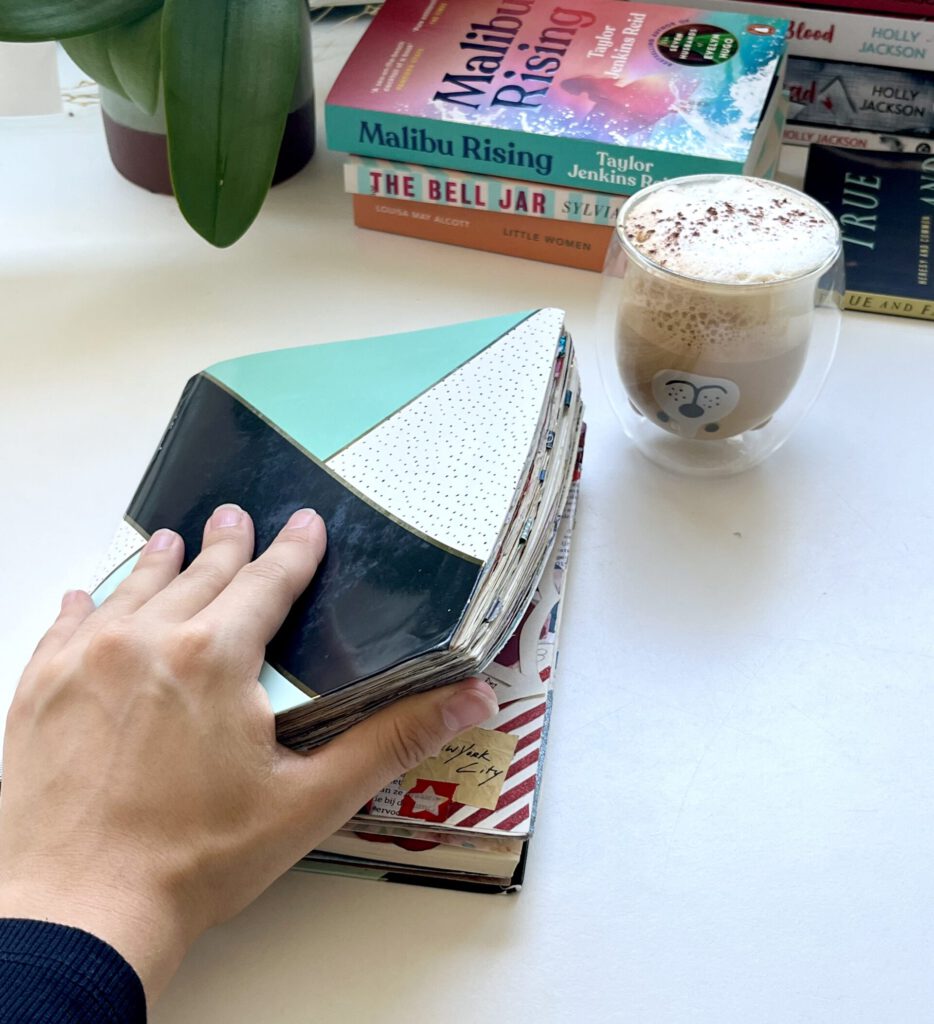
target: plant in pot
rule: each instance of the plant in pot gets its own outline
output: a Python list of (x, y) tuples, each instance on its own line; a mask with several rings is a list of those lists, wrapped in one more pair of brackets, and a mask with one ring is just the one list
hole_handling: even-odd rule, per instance
[(314, 109), (309, 20), (305, 0), (0, 0), (0, 39), (15, 41), (59, 40), (76, 64), (99, 83), (104, 123), (112, 159), (124, 176), (154, 191), (172, 191), (185, 218), (200, 235), (215, 246), (228, 246), (242, 236), (258, 213), (271, 184), (296, 172), (310, 159), (314, 146)]

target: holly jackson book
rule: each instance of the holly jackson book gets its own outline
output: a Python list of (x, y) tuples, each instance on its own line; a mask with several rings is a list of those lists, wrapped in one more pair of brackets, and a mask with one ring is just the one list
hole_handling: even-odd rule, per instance
[(816, 145), (809, 150), (804, 189), (833, 212), (841, 225), (846, 269), (845, 307), (849, 309), (934, 320), (934, 278), (931, 271), (932, 221), (934, 217), (934, 155), (853, 151)]
[(785, 126), (784, 141), (791, 146), (809, 146), (816, 143), (826, 145), (867, 151), (900, 152), (927, 154), (934, 152), (934, 139), (921, 138), (913, 135), (904, 135), (881, 132), (871, 132), (853, 129), (819, 127), (796, 123)]
[[(864, 14), (884, 14), (917, 19), (934, 17), (934, 0), (821, 0), (819, 7), (837, 9), (848, 12), (858, 12)], [(805, 8), (811, 6), (803, 3), (795, 4)]]
[(506, 645), (483, 675), (497, 692), (500, 708), (494, 719), (458, 736), (435, 755), (382, 790), (344, 827), (309, 854), (297, 867), (318, 871), (487, 892), (512, 892), (521, 886), (527, 863), (527, 847), (535, 827), (555, 685), (564, 588), (576, 510), (584, 436), (582, 431), (574, 479), (561, 520), (550, 567), (541, 578), (531, 605)]
[[(837, 61), (823, 61), (790, 57), (785, 80), (790, 100), (787, 130), (808, 127), (852, 130), (858, 138), (870, 133), (893, 142), (888, 146), (883, 144), (873, 148), (897, 148), (930, 152), (934, 133), (934, 62), (930, 71), (891, 68)], [(787, 141), (798, 141), (792, 134)]]
[(359, 227), (436, 242), (590, 271), (602, 271), (613, 230), (611, 226), (550, 219), (536, 219), (520, 214), (507, 214), (475, 209), (446, 209), (426, 203), (359, 195), (352, 195), (354, 223)]
[(504, 645), (527, 610), (549, 559), (576, 462), (582, 411), (574, 352), (561, 309), (541, 309), (422, 331), (258, 353), (216, 364), (189, 380), (101, 568), (94, 598), (101, 601), (128, 574), (148, 536), (162, 526), (182, 534), (189, 560), (198, 552), (203, 524), (216, 505), (236, 500), (254, 516), (257, 552), (266, 548), (294, 508), (315, 506), (329, 526), (329, 546), (319, 571), (268, 647), (260, 681), (268, 691), (280, 741), (301, 750), (323, 742), (393, 699), (481, 671)]
[(780, 102), (787, 23), (762, 12), (752, 16), (602, 0), (562, 7), (552, 0), (386, 0), (344, 65), (325, 103), (328, 146), (349, 153), (623, 195), (661, 179), (699, 172), (754, 172), (774, 106)]

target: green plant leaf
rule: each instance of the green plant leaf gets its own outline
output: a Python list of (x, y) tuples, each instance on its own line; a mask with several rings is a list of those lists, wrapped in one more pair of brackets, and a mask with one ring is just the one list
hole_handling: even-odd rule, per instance
[(62, 46), (78, 67), (100, 85), (129, 99), (115, 71), (111, 61), (108, 42), (110, 30), (105, 30), (61, 41)]
[(299, 61), (299, 32), (308, 30), (303, 0), (166, 0), (163, 19), (163, 81), (173, 187), (183, 215), (197, 232), (214, 245), (228, 246), (238, 239), (254, 220), (269, 189), (297, 76)]
[(0, 0), (0, 39), (14, 41), (58, 40), (93, 33), (118, 24), (138, 20), (162, 6), (163, 0)]
[(115, 27), (107, 31), (107, 44), (111, 65), (126, 95), (135, 103), (149, 114), (155, 113), (158, 102), (161, 67), (161, 27), (162, 13), (160, 9), (140, 20), (129, 24)]

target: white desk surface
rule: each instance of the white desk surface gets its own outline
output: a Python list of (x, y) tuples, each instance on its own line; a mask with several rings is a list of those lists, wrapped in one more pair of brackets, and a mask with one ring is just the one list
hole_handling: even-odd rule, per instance
[[(212, 251), (183, 225), (171, 201), (129, 186), (110, 167), (97, 117), (0, 122), (0, 456), (3, 470), (0, 683), (4, 703), (63, 589), (84, 583), (153, 450), (186, 377), (213, 361), (254, 350), (397, 331), (546, 305), (564, 306), (579, 346), (590, 428), (553, 721), (538, 826), (521, 895), (493, 897), (292, 873), (241, 916), (202, 937), (152, 1016), (156, 1023), (237, 1022), (618, 1021), (630, 1024), (783, 1024), (805, 1022), (913, 1024), (934, 1020), (934, 869), (934, 553), (928, 407), (934, 352), (932, 324), (847, 313), (837, 361), (823, 396), (788, 444), (761, 467), (730, 480), (698, 481), (669, 475), (634, 453), (617, 427), (595, 373), (593, 318), (600, 276), (355, 229), (340, 185), (340, 156), (321, 147), (310, 169), (274, 190), (252, 232), (229, 251)], [(319, 101), (356, 31), (328, 30), (316, 39)]]

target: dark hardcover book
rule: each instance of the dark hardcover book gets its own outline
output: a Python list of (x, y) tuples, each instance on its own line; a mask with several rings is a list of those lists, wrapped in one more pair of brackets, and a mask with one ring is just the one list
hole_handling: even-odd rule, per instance
[(934, 320), (934, 279), (931, 272), (932, 221), (934, 217), (934, 156), (910, 153), (862, 152), (814, 144), (810, 149), (803, 189), (832, 211), (841, 226), (846, 265), (845, 308)]

